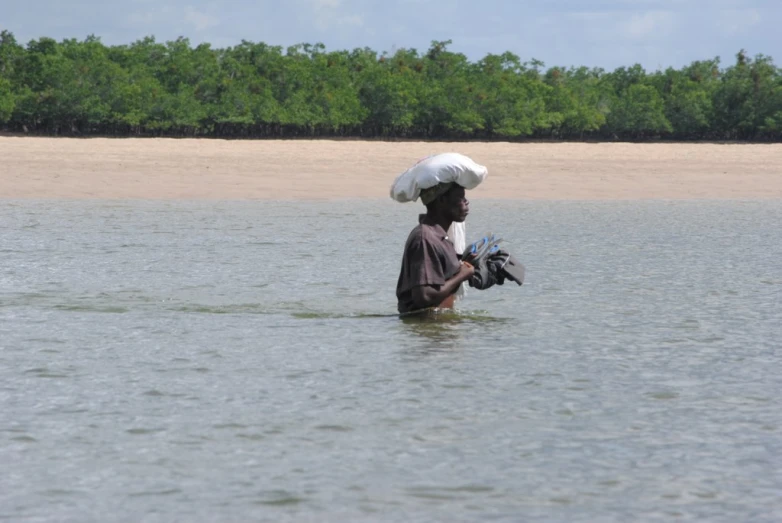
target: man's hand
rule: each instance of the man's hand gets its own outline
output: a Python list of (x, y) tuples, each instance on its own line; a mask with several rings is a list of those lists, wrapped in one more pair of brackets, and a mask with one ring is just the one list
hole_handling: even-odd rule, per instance
[(466, 261), (462, 261), (459, 272), (457, 275), (461, 281), (466, 281), (470, 279), (473, 275), (475, 273), (475, 269), (473, 265)]

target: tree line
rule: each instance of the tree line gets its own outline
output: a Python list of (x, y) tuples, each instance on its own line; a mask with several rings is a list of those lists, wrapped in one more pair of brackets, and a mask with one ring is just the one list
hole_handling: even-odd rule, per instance
[(208, 44), (192, 45), (186, 37), (160, 44), (151, 36), (127, 45), (106, 46), (94, 35), (83, 40), (40, 38), (22, 46), (9, 31), (0, 31), (0, 127), (8, 132), (55, 135), (260, 137), (339, 137), (508, 140), (531, 139), (576, 140), (592, 139), (625, 140), (727, 140), (778, 141), (782, 139), (782, 72), (767, 55), (750, 56), (740, 50), (733, 65), (721, 67), (719, 58), (697, 61), (685, 67), (647, 72), (639, 64), (610, 71), (584, 67), (547, 67), (537, 59), (525, 62), (512, 53), (490, 54), (475, 62), (448, 49), (451, 41), (435, 41), (424, 54), (410, 48), (382, 54), (367, 48), (329, 52), (322, 44), (302, 44), (286, 48), (245, 41), (233, 47), (214, 49)]

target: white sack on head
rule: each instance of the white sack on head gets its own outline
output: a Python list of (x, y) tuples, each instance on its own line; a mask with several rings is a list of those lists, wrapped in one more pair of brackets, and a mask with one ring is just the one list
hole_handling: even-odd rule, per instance
[(458, 153), (441, 153), (424, 158), (409, 169), (397, 177), (391, 187), (390, 194), (391, 198), (399, 202), (409, 202), (417, 200), (422, 189), (427, 189), (441, 183), (447, 183), (454, 182), (468, 190), (476, 187), (486, 178), (488, 171), (486, 167), (476, 163), (468, 157)]

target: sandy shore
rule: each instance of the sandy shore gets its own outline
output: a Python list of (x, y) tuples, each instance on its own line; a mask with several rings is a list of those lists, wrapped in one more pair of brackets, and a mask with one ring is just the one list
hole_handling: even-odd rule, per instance
[(394, 178), (421, 157), (434, 153), (452, 151), (463, 153), (489, 168), (489, 179), (470, 194), (474, 198), (571, 200), (658, 199), (782, 199), (782, 145), (650, 144), (552, 144), (381, 142), (341, 141), (242, 141), (177, 139), (84, 139), (0, 137), (0, 198), (291, 199), (388, 198), (388, 190)]

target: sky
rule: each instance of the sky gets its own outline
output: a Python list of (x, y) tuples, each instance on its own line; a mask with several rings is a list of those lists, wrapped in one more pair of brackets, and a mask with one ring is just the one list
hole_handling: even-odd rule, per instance
[(463, 53), (471, 60), (510, 51), (524, 60), (539, 59), (549, 66), (585, 66), (609, 69), (640, 64), (648, 70), (680, 67), (693, 61), (720, 57), (724, 65), (733, 64), (737, 52), (743, 48), (751, 55), (766, 54), (782, 63), (782, 0), (277, 0), (0, 0), (0, 29), (10, 30), (21, 43), (45, 36), (57, 39), (97, 36), (106, 44), (128, 44), (149, 35), (163, 42), (185, 36), (194, 44), (208, 42), (214, 47), (228, 47), (246, 40), (285, 47), (299, 43), (324, 43), (329, 51), (368, 47), (381, 53), (408, 47), (425, 53), (433, 40), (452, 40), (449, 50)]

